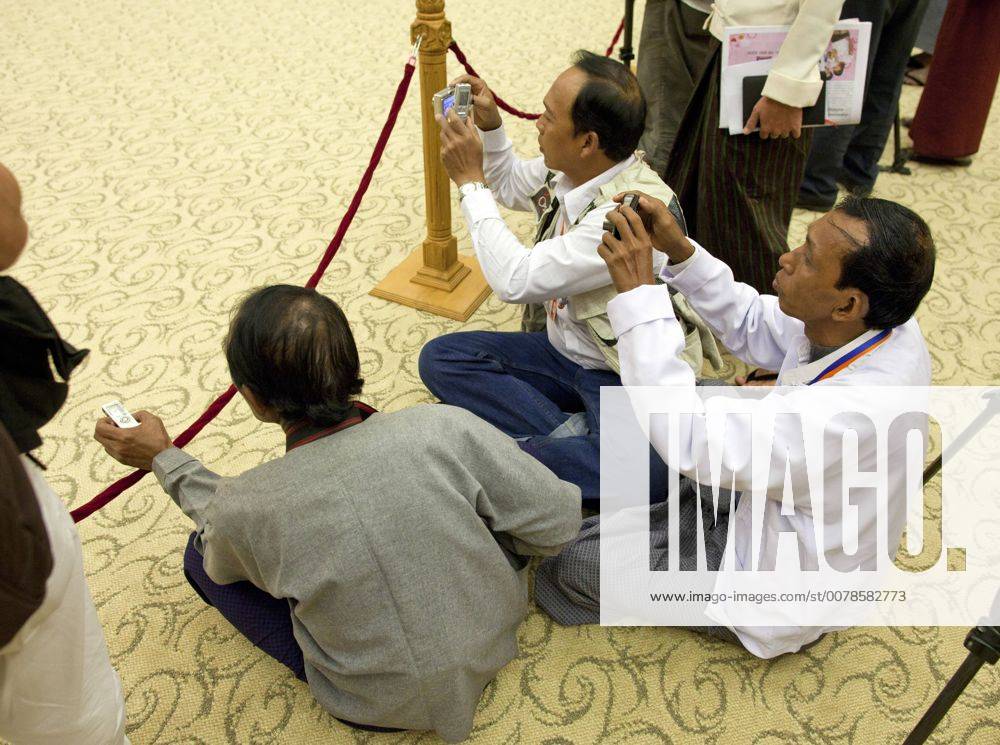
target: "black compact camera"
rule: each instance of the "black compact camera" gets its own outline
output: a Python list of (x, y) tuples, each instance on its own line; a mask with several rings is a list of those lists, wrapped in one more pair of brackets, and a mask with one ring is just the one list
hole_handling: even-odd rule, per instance
[[(638, 212), (638, 207), (640, 199), (639, 195), (635, 193), (627, 193), (623, 199), (622, 206), (628, 206), (634, 211)], [(606, 219), (603, 225), (603, 229), (608, 232), (612, 233), (614, 238), (620, 240), (621, 238), (618, 228), (609, 220)]]

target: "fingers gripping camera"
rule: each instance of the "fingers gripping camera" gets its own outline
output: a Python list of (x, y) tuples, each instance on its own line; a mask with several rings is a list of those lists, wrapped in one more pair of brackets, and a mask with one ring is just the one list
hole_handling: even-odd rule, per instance
[(473, 108), (471, 85), (467, 83), (460, 83), (441, 90), (433, 96), (433, 102), (435, 114), (446, 118), (448, 113), (452, 108), (463, 121), (467, 119)]

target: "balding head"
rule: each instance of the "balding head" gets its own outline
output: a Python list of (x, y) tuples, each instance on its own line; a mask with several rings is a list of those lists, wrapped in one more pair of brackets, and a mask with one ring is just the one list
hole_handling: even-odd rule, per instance
[(0, 271), (4, 271), (14, 264), (21, 253), (27, 241), (27, 226), (21, 214), (21, 193), (17, 182), (13, 175), (7, 168), (0, 164)]
[(329, 426), (340, 422), (352, 405), (351, 398), (361, 392), (364, 380), (360, 378), (360, 363), (355, 341), (346, 317), (334, 301), (312, 289), (286, 285), (275, 285), (259, 289), (244, 299), (238, 308), (231, 324), (225, 350), (233, 381), (246, 398), (247, 389), (252, 395), (251, 407), (262, 405), (274, 411), (276, 419), (261, 418), (265, 421), (280, 421), (288, 424), (304, 419), (323, 426)]

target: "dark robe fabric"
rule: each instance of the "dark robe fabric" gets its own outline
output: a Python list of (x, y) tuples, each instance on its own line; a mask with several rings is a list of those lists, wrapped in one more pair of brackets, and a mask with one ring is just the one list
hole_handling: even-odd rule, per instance
[(963, 158), (976, 153), (979, 149), (1000, 73), (1000, 3), (995, 0), (950, 0), (934, 48), (934, 53), (927, 80), (910, 130), (914, 154), (925, 157), (946, 159)]
[[(49, 318), (28, 290), (11, 277), (3, 276), (0, 280), (0, 385), (0, 421), (7, 429), (19, 452), (25, 453), (41, 445), (39, 431), (56, 413), (69, 395), (67, 381), (71, 373), (86, 357), (88, 350), (79, 350), (62, 340)], [(53, 374), (53, 368), (62, 380), (57, 380)]]
[(45, 596), (46, 581), (52, 570), (53, 562), (46, 530), (38, 502), (21, 462), (16, 448), (4, 427), (0, 424), (0, 544), (3, 548), (3, 556), (0, 565), (0, 649), (9, 643), (29, 618), (41, 605)]

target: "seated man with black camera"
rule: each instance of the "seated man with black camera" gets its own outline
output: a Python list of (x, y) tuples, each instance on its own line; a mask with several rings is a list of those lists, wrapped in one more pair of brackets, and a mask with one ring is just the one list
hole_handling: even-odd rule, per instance
[[(933, 281), (936, 256), (933, 238), (925, 221), (907, 207), (882, 199), (849, 197), (810, 226), (803, 245), (781, 256), (770, 296), (734, 279), (732, 269), (686, 236), (662, 201), (641, 193), (634, 209), (625, 205), (609, 216), (618, 234), (605, 233), (600, 251), (619, 294), (607, 306), (619, 343), (623, 383), (642, 391), (629, 399), (646, 437), (682, 477), (668, 502), (617, 513), (637, 520), (632, 545), (649, 540), (649, 570), (660, 572), (670, 569), (669, 549), (677, 549), (681, 562), (707, 559), (710, 570), (718, 571), (728, 548), (734, 549), (729, 571), (746, 579), (752, 572), (818, 587), (819, 558), (836, 574), (870, 572), (896, 555), (906, 522), (907, 500), (906, 435), (917, 430), (926, 446), (927, 417), (917, 409), (900, 418), (899, 437), (881, 439), (848, 416), (831, 417), (823, 401), (836, 400), (840, 412), (874, 412), (902, 395), (907, 404), (931, 383), (931, 360), (915, 313)], [(750, 365), (778, 371), (777, 387), (758, 399), (707, 398), (677, 416), (672, 430), (667, 417), (649, 417), (656, 398), (678, 400), (695, 389), (695, 377), (679, 357), (684, 341), (667, 293), (679, 289), (735, 357)], [(579, 536), (557, 556), (542, 561), (535, 579), (536, 603), (562, 625), (597, 623), (602, 620), (601, 539), (616, 534), (615, 516), (587, 519)], [(849, 605), (831, 605), (806, 626), (790, 615), (790, 608), (809, 605), (803, 601), (783, 606), (774, 598), (762, 617), (773, 619), (773, 625), (743, 622), (737, 614), (715, 626), (695, 627), (738, 644), (763, 659), (800, 650), (843, 624)], [(886, 478), (879, 505), (884, 515), (840, 501), (842, 487), (854, 467)], [(712, 505), (712, 491), (720, 485), (747, 498), (722, 500), (711, 526), (681, 534), (671, 546), (670, 527), (696, 524), (701, 490), (703, 504)], [(848, 432), (856, 441), (853, 463), (846, 448), (828, 448), (821, 469), (813, 468), (803, 438), (817, 433), (839, 444)], [(799, 554), (790, 574), (775, 575), (779, 542), (791, 536)], [(651, 247), (667, 258), (658, 276), (649, 257)], [(736, 414), (709, 437), (707, 421)], [(854, 546), (833, 537), (855, 532)], [(883, 448), (888, 469), (877, 457)]]

